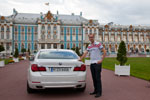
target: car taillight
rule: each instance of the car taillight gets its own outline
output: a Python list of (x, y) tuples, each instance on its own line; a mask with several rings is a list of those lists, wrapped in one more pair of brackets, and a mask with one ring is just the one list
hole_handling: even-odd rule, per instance
[(38, 71), (46, 71), (46, 68), (44, 67), (38, 67), (38, 65), (36, 64), (32, 64), (31, 67), (31, 69), (33, 72)]
[(81, 67), (76, 67), (75, 66), (74, 71), (85, 71), (86, 69), (86, 65), (82, 64)]

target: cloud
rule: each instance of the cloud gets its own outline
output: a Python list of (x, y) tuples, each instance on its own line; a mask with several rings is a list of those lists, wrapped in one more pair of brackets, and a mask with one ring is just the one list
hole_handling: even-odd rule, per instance
[[(0, 0), (1, 3), (0, 4), (1, 9), (0, 10), (0, 15), (11, 15), (12, 13), (12, 9), (15, 8), (18, 12), (33, 13), (38, 13), (42, 12), (45, 13), (49, 10), (53, 13), (55, 14), (58, 9), (60, 15), (61, 14), (69, 14), (74, 13), (78, 15), (81, 13), (79, 12), (83, 12), (83, 17), (84, 17), (88, 19), (96, 19), (101, 23), (108, 23), (113, 21), (114, 23), (121, 24), (147, 24), (147, 26), (150, 22), (150, 11), (149, 13), (150, 5), (149, 7), (150, 1), (146, 0), (4, 0), (6, 1)], [(48, 1), (50, 5), (48, 6), (45, 5)]]

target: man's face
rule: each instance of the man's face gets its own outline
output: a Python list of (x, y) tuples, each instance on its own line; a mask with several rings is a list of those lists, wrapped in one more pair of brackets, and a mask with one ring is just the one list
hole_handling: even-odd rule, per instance
[(92, 34), (90, 34), (89, 37), (90, 42), (93, 43), (94, 41), (94, 35)]

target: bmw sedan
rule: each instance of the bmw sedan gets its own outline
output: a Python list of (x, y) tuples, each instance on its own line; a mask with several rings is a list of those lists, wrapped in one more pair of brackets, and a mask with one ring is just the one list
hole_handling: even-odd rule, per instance
[(86, 86), (86, 67), (84, 63), (80, 61), (78, 61), (79, 57), (75, 52), (71, 50), (57, 49), (41, 49), (35, 56), (33, 59), (30, 59), (31, 62), (29, 67), (28, 70), (27, 88), (27, 92), (30, 93), (34, 92), (37, 89), (56, 88), (75, 88), (79, 91), (83, 92), (85, 90)]

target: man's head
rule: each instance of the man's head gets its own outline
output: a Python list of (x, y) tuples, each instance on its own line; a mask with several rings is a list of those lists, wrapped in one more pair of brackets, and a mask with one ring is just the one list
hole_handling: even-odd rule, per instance
[(89, 34), (88, 36), (91, 43), (95, 43), (94, 42), (95, 35), (93, 34)]

